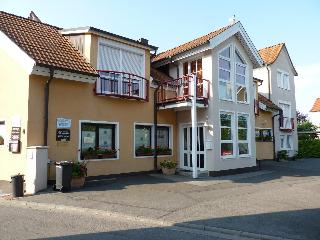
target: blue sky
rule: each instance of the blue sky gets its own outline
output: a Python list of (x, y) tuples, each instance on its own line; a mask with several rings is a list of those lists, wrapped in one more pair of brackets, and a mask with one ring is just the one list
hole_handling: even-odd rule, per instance
[[(235, 13), (236, 19), (241, 21), (246, 30), (257, 49), (285, 41), (292, 59), (298, 70), (303, 73), (296, 81), (300, 81), (297, 85), (302, 88), (310, 85), (309, 83), (317, 84), (320, 98), (320, 75), (317, 71), (320, 67), (320, 49), (319, 45), (320, 39), (320, 0), (290, 1), (271, 0), (265, 1), (224, 1), (202, 0), (193, 1), (183, 0), (164, 0), (158, 1), (136, 0), (125, 0), (85, 1), (81, 0), (73, 1), (67, 1), (57, 0), (53, 1), (35, 0), (0, 0), (0, 9), (12, 13), (26, 17), (32, 9), (43, 22), (62, 27), (93, 26), (124, 36), (135, 39), (143, 37), (149, 39), (151, 45), (159, 46), (159, 52), (173, 47), (207, 33), (228, 23), (228, 19)], [(298, 107), (305, 113), (310, 107), (312, 98), (316, 97), (317, 92), (313, 89), (314, 93), (308, 95), (308, 102), (303, 96), (303, 92), (297, 92)], [(310, 73), (311, 69), (314, 73)]]

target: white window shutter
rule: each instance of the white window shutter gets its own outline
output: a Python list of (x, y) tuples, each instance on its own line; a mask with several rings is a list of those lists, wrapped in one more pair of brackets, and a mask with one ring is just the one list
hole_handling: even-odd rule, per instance
[(143, 76), (143, 57), (142, 55), (127, 51), (123, 50), (122, 51), (122, 67), (124, 72), (126, 72), (134, 74), (139, 76)]
[(99, 46), (99, 61), (98, 66), (99, 70), (100, 70), (121, 71), (120, 64), (120, 49), (115, 48), (101, 44)]

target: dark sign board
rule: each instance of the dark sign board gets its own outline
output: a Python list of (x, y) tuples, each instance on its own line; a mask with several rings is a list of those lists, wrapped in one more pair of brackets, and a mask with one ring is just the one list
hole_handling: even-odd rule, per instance
[(57, 129), (56, 132), (56, 141), (70, 141), (70, 129)]
[(11, 140), (20, 140), (21, 136), (21, 128), (19, 127), (12, 127), (11, 134)]

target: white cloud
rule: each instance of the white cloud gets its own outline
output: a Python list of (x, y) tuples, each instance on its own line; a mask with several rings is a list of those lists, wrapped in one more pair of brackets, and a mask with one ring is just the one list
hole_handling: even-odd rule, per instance
[(299, 76), (295, 78), (295, 86), (296, 100), (297, 110), (304, 113), (308, 114), (310, 118), (315, 124), (320, 125), (320, 113), (311, 113), (309, 112), (312, 107), (314, 102), (316, 98), (320, 97), (320, 61), (319, 63), (309, 64), (311, 65), (298, 66), (296, 69)]

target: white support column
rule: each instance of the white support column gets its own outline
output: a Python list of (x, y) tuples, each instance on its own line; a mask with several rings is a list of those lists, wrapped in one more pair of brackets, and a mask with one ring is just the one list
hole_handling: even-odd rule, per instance
[(193, 174), (193, 178), (197, 178), (198, 177), (197, 166), (197, 123), (197, 114), (196, 101), (197, 95), (196, 97), (197, 89), (197, 83), (196, 75), (193, 75), (191, 82), (192, 94), (192, 104), (191, 111), (192, 131), (192, 140), (191, 138), (192, 146), (192, 156)]

